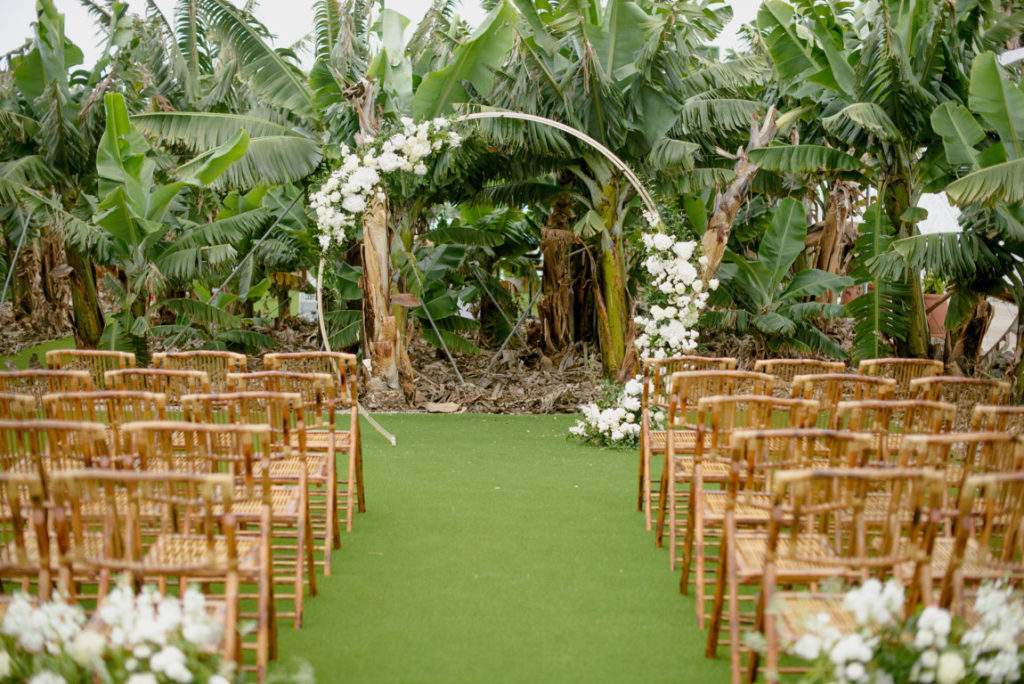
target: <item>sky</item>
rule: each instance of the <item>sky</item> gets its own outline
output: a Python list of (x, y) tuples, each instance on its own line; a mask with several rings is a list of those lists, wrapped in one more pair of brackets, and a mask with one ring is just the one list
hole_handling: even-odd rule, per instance
[[(276, 46), (290, 46), (312, 30), (313, 22), (312, 2), (308, 0), (261, 0), (258, 4), (255, 14), (277, 37)], [(0, 56), (20, 46), (31, 34), (31, 24), (35, 18), (35, 0), (0, 0)], [(91, 64), (101, 52), (97, 46), (93, 19), (77, 0), (54, 0), (57, 10), (65, 14), (65, 32), (85, 53), (87, 66)], [(736, 31), (741, 25), (753, 20), (762, 0), (735, 0), (732, 4), (735, 18), (716, 42), (721, 48), (737, 47)], [(412, 26), (419, 21), (429, 4), (428, 0), (385, 0), (385, 6), (401, 13), (410, 18)], [(485, 14), (475, 0), (462, 0), (458, 14), (472, 24), (478, 23)], [(175, 0), (157, 0), (157, 4), (168, 17), (172, 17)], [(129, 0), (131, 11), (142, 14), (145, 9), (145, 0)], [(233, 0), (237, 5), (242, 0)]]

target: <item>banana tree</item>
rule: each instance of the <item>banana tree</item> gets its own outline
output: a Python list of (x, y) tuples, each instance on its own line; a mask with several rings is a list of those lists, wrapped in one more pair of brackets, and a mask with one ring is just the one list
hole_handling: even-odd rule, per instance
[(742, 333), (755, 332), (762, 336), (773, 353), (783, 344), (808, 352), (819, 353), (835, 358), (845, 358), (845, 351), (816, 327), (812, 321), (842, 316), (844, 308), (840, 305), (814, 300), (827, 292), (837, 293), (854, 282), (851, 278), (811, 268), (792, 271), (794, 264), (804, 250), (807, 231), (807, 219), (803, 204), (789, 197), (779, 203), (770, 226), (761, 240), (757, 259), (749, 259), (727, 250), (719, 272), (721, 285), (708, 302), (719, 309), (706, 311), (702, 318), (703, 325), (715, 328), (732, 328)]

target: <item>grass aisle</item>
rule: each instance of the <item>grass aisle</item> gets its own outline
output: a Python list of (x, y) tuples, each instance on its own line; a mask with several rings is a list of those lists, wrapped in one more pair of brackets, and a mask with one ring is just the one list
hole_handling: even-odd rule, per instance
[(319, 682), (412, 682), (429, 681), (588, 682), (725, 681), (728, 673), (726, 658), (710, 662), (703, 657), (704, 635), (695, 628), (692, 598), (680, 596), (664, 549), (656, 549), (635, 508), (635, 453), (578, 446), (565, 438), (570, 416), (403, 415), (381, 417), (381, 422), (398, 436), (398, 448), (388, 448), (373, 430), (364, 428), (368, 513), (356, 516), (354, 533), (342, 535), (342, 550), (334, 558), (333, 575), (320, 583), (321, 594), (307, 603), (306, 627), (298, 632), (283, 624), (280, 631), (281, 663), (298, 656), (312, 663)]

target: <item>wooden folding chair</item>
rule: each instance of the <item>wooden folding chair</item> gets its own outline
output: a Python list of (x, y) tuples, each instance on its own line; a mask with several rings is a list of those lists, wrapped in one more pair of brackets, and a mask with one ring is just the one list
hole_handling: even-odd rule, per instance
[(661, 479), (652, 475), (652, 456), (664, 453), (666, 442), (665, 431), (653, 428), (653, 420), (656, 413), (667, 414), (671, 389), (671, 376), (676, 372), (707, 370), (736, 370), (737, 360), (731, 357), (707, 357), (690, 355), (658, 359), (644, 359), (643, 366), (641, 405), (641, 431), (639, 449), (638, 488), (638, 509), (643, 511), (647, 531), (651, 530), (656, 510), (660, 504)]
[[(816, 566), (834, 568), (838, 576), (850, 582), (899, 578), (905, 589), (904, 611), (908, 616), (920, 602), (931, 603), (930, 558), (938, 521), (936, 514), (945, 485), (941, 474), (932, 471), (870, 468), (781, 472), (776, 474), (764, 558), (764, 573), (755, 627), (765, 635), (765, 680), (779, 682), (781, 654), (812, 628), (812, 620), (823, 614), (840, 633), (851, 633), (857, 629), (853, 615), (843, 607), (843, 594), (827, 593), (822, 586), (815, 592), (786, 590), (791, 578), (802, 569)], [(838, 553), (834, 555), (822, 554), (819, 547), (800, 542), (806, 528), (832, 531)], [(881, 492), (884, 496), (882, 524), (866, 524), (871, 497)], [(747, 681), (755, 681), (760, 662), (759, 653), (750, 652)]]
[(911, 381), (910, 390), (914, 398), (938, 401), (946, 401), (956, 405), (957, 411), (953, 429), (963, 431), (971, 428), (974, 407), (979, 404), (1006, 404), (1010, 396), (1010, 384), (1004, 381), (950, 376), (934, 376)]
[(86, 370), (90, 375), (94, 387), (98, 389), (107, 389), (104, 375), (106, 371), (135, 367), (135, 355), (131, 353), (108, 350), (80, 349), (73, 350), (51, 350), (46, 353), (46, 361), (48, 369), (57, 370)]
[[(190, 582), (223, 584), (223, 640), (220, 646), (224, 657), (242, 664), (242, 636), (238, 628), (241, 615), (242, 583), (254, 586), (257, 598), (256, 643), (243, 646), (255, 652), (257, 677), (262, 681), (275, 648), (270, 561), (270, 510), (264, 507), (256, 534), (239, 531), (234, 514), (235, 477), (226, 473), (145, 472), (96, 469), (61, 473), (52, 480), (58, 504), (57, 534), (61, 553), (61, 572), (67, 586), (74, 587), (73, 574), (80, 568), (91, 568), (98, 578), (100, 599), (107, 594), (113, 577), (125, 572), (134, 577), (136, 584), (155, 579), (162, 593), (173, 583), (183, 592)], [(154, 529), (143, 525), (143, 510), (162, 510), (160, 524)]]
[(818, 427), (827, 428), (834, 428), (835, 408), (840, 401), (850, 401), (880, 399), (891, 399), (894, 394), (896, 381), (890, 378), (875, 377), (842, 373), (824, 373), (822, 374), (800, 375), (793, 377), (791, 396), (797, 398), (817, 400), (821, 406), (821, 415), (818, 421)]
[(0, 391), (31, 395), (35, 401), (37, 411), (41, 411), (41, 400), (43, 394), (54, 392), (88, 391), (94, 389), (92, 378), (88, 371), (80, 370), (52, 370), (32, 369), (34, 370), (0, 372)]
[[(280, 584), (290, 584), (293, 594), (277, 593), (278, 600), (292, 601), (293, 611), (278, 611), (279, 616), (294, 618), (296, 628), (301, 627), (304, 583), (309, 583), (311, 595), (317, 594), (316, 577), (303, 576), (302, 564), (306, 556), (305, 550), (315, 548), (308, 498), (309, 484), (301, 394), (295, 393), (255, 392), (233, 393), (185, 395), (182, 399), (186, 420), (195, 423), (234, 425), (261, 425), (270, 427), (270, 446), (269, 475), (271, 486), (295, 488), (299, 496), (297, 517), (275, 513), (275, 520), (279, 523), (274, 532), (274, 538), (295, 540), (295, 546), (275, 545), (275, 580)], [(262, 479), (264, 465), (261, 460), (253, 464), (253, 477)], [(314, 573), (314, 563), (310, 562), (307, 573)]]
[(840, 402), (836, 407), (834, 429), (862, 432), (872, 435), (874, 440), (873, 448), (867, 455), (867, 460), (859, 465), (863, 466), (876, 465), (890, 466), (895, 464), (904, 436), (912, 434), (939, 434), (951, 430), (956, 410), (955, 405), (943, 402), (916, 400), (861, 400)]
[[(767, 395), (771, 394), (774, 378), (766, 374), (747, 371), (729, 370), (720, 371), (710, 370), (706, 371), (688, 371), (673, 373), (670, 377), (669, 407), (666, 422), (666, 457), (663, 461), (668, 462), (667, 450), (668, 440), (672, 440), (673, 458), (694, 454), (698, 437), (696, 418), (698, 402), (701, 398), (734, 394)], [(663, 507), (667, 496), (669, 480), (664, 476), (668, 470), (663, 469), (657, 499), (659, 512)], [(662, 546), (665, 531), (663, 527), (668, 518), (662, 515), (656, 529), (655, 542), (658, 547)], [(680, 514), (684, 514), (688, 507), (687, 493), (683, 492), (676, 501)], [(670, 554), (670, 564), (674, 571), (676, 561), (675, 554)]]
[[(695, 583), (697, 594), (698, 624), (702, 626), (709, 617), (713, 620), (719, 620), (721, 608), (720, 598), (721, 588), (716, 586), (717, 603), (708, 607), (707, 577), (713, 567), (718, 569), (714, 574), (719, 582), (723, 577), (726, 548), (724, 539), (727, 524), (731, 524), (734, 534), (738, 528), (763, 530), (770, 502), (769, 492), (774, 473), (787, 469), (813, 467), (847, 467), (869, 442), (865, 436), (800, 426), (798, 410), (796, 427), (773, 429), (735, 429), (729, 451), (730, 469), (725, 490), (709, 491), (701, 489), (695, 492), (693, 511), (693, 525), (688, 528), (680, 587), (685, 587), (692, 564), (697, 576)], [(718, 538), (718, 556), (712, 560), (707, 552), (708, 540)], [(814, 418), (805, 418), (805, 425), (811, 425)]]
[(792, 392), (792, 384), (795, 377), (820, 374), (844, 374), (846, 369), (845, 363), (838, 361), (827, 361), (812, 359), (793, 359), (777, 358), (756, 360), (752, 370), (772, 375), (776, 378), (774, 393), (781, 397), (790, 397)]
[(168, 419), (182, 419), (181, 397), (187, 394), (210, 393), (210, 377), (205, 371), (193, 370), (178, 370), (158, 368), (134, 368), (106, 372), (106, 384), (114, 389), (152, 392), (164, 394)]
[(1024, 434), (1024, 406), (1014, 405), (1015, 406), (979, 404), (973, 410), (971, 426), (971, 431), (984, 431), (1003, 432), (1019, 436)]
[[(658, 530), (664, 529), (667, 515), (670, 540), (670, 555), (677, 557), (687, 570), (681, 577), (680, 589), (683, 594), (687, 593), (690, 576), (688, 559), (693, 552), (695, 519), (694, 514), (708, 485), (720, 487), (728, 482), (731, 469), (730, 446), (733, 432), (740, 429), (799, 428), (813, 427), (818, 411), (817, 401), (778, 398), (770, 395), (734, 394), (700, 398), (697, 404), (697, 438), (693, 454), (675, 455), (674, 434), (670, 435), (671, 445), (665, 460), (664, 472), (670, 475), (664, 479), (669, 482), (664, 505), (659, 509)], [(701, 545), (697, 552), (697, 562), (693, 568), (696, 572), (697, 610), (698, 624), (703, 628), (704, 566), (703, 543), (707, 535), (718, 537), (714, 531), (703, 530), (696, 543)]]
[(0, 392), (0, 419), (9, 420), (32, 420), (38, 417), (35, 400), (33, 396), (29, 394), (25, 394), (9, 392)]
[(57, 471), (93, 467), (106, 467), (110, 465), (110, 455), (105, 426), (99, 423), (49, 420), (22, 421), (18, 420), (0, 420), (0, 471), (36, 474), (42, 479), (45, 492), (49, 476)]
[(0, 593), (9, 594), (10, 590), (2, 585), (6, 582), (18, 587), (23, 591), (29, 592), (33, 583), (38, 584), (38, 596), (44, 600), (49, 598), (52, 586), (52, 580), (56, 557), (51, 554), (51, 539), (48, 530), (43, 481), (37, 473), (0, 471)]
[(918, 378), (942, 375), (944, 367), (941, 361), (925, 359), (901, 358), (862, 359), (858, 366), (858, 373), (862, 375), (894, 378), (897, 383), (894, 394), (894, 398), (899, 400), (913, 398), (910, 389), (910, 382)]
[[(325, 576), (331, 573), (331, 551), (340, 547), (340, 525), (343, 519), (346, 530), (351, 532), (355, 510), (365, 511), (361, 453), (358, 444), (358, 414), (354, 411), (350, 413), (348, 430), (336, 429), (336, 402), (334, 392), (334, 381), (328, 373), (296, 373), (280, 371), (264, 371), (254, 373), (229, 375), (228, 381), (234, 391), (259, 390), (279, 392), (296, 392), (302, 395), (307, 445), (307, 461), (312, 485), (323, 484), (323, 495), (311, 494), (310, 503), (316, 534), (328, 540), (322, 560)], [(347, 456), (345, 480), (338, 477), (335, 455), (339, 451)], [(343, 404), (348, 401), (347, 395), (340, 400)]]
[(206, 372), (210, 381), (210, 388), (206, 391), (219, 392), (230, 391), (226, 383), (226, 377), (228, 373), (243, 373), (247, 370), (245, 354), (215, 350), (197, 350), (182, 352), (160, 352), (153, 354), (153, 367), (158, 368), (177, 370), (197, 370)]
[(1005, 580), (1018, 587), (1024, 585), (1024, 472), (1016, 471), (969, 476), (961, 489), (958, 515), (957, 532), (948, 563), (942, 578), (940, 605), (968, 619), (972, 616), (964, 600), (967, 588), (976, 588), (981, 582)]
[(166, 419), (165, 396), (157, 393), (122, 390), (107, 390), (103, 391), (50, 393), (43, 395), (42, 402), (45, 414), (51, 420), (104, 423), (108, 430), (108, 445), (110, 453), (115, 459), (129, 450), (120, 428), (126, 423), (135, 421), (162, 420)]

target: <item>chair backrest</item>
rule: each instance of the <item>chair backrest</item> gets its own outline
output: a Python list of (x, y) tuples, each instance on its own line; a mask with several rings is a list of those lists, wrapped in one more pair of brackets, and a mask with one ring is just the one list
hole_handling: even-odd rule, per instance
[(986, 431), (1003, 432), (1015, 435), (1024, 435), (1024, 405), (996, 405), (980, 404), (974, 407), (971, 426), (971, 430), (978, 431)]
[(215, 392), (229, 391), (226, 384), (226, 374), (231, 373), (245, 373), (247, 368), (245, 355), (233, 352), (216, 350), (196, 350), (181, 352), (161, 352), (153, 354), (153, 366), (159, 368), (182, 370), (198, 370), (207, 372), (210, 382), (210, 391)]
[(54, 392), (86, 391), (94, 389), (92, 377), (88, 371), (82, 370), (48, 370), (35, 369), (23, 371), (0, 372), (0, 391), (31, 395), (35, 399), (37, 410), (41, 410), (41, 400), (43, 394)]
[[(763, 429), (810, 428), (814, 427), (819, 408), (818, 402), (810, 400), (780, 398), (769, 395), (721, 395), (701, 398), (697, 405), (697, 424), (707, 435), (707, 446), (704, 439), (697, 440), (696, 455), (697, 459), (714, 458), (724, 460), (731, 460), (729, 448), (733, 431), (741, 429)], [(669, 438), (674, 438), (670, 431)]]
[(810, 468), (845, 468), (857, 463), (866, 449), (870, 448), (870, 438), (856, 433), (815, 428), (789, 428), (785, 429), (742, 429), (733, 431), (731, 448), (732, 472), (728, 489), (734, 495), (738, 492), (752, 493), (770, 491), (775, 477), (781, 471)]
[(42, 401), (45, 413), (48, 418), (55, 420), (104, 423), (109, 428), (111, 454), (115, 456), (122, 454), (129, 445), (124, 442), (121, 427), (127, 422), (166, 419), (165, 396), (159, 393), (124, 390), (105, 390), (107, 391), (52, 393), (44, 395)]
[(790, 396), (791, 389), (794, 378), (802, 375), (825, 374), (843, 374), (846, 369), (845, 363), (838, 361), (827, 361), (812, 359), (790, 359), (779, 358), (775, 359), (762, 359), (755, 362), (753, 370), (757, 372), (767, 373), (776, 377), (776, 384), (775, 391), (782, 396)]
[(99, 423), (50, 420), (23, 421), (17, 420), (0, 420), (0, 470), (8, 471), (37, 473), (44, 481), (55, 471), (93, 467), (106, 467), (111, 461), (105, 426)]
[(104, 375), (106, 371), (135, 367), (135, 357), (134, 353), (106, 350), (81, 349), (72, 350), (51, 350), (46, 353), (46, 362), (49, 369), (56, 370), (87, 370), (90, 374), (94, 388), (103, 389), (107, 388)]
[[(176, 421), (143, 421), (125, 424), (122, 429), (130, 441), (132, 456), (139, 471), (162, 470), (200, 473), (229, 472), (248, 487), (255, 483), (255, 462), (263, 463), (263, 479), (267, 479), (270, 457), (271, 429), (269, 425), (217, 424)], [(269, 479), (264, 484), (269, 489)]]
[(36, 401), (32, 395), (19, 393), (7, 392), (0, 392), (0, 419), (7, 419), (28, 420), (37, 418)]
[(911, 398), (910, 389), (910, 382), (914, 379), (939, 375), (943, 372), (944, 367), (941, 361), (926, 359), (898, 358), (880, 358), (861, 360), (858, 367), (859, 374), (880, 377), (890, 377), (897, 381), (894, 398), (899, 399)]
[[(843, 570), (847, 580), (885, 579), (898, 574), (906, 587), (908, 608), (915, 606), (921, 595), (930, 593), (931, 581), (925, 574), (930, 563), (939, 521), (936, 512), (940, 506), (944, 484), (942, 475), (933, 471), (909, 469), (838, 468), (779, 472), (773, 483), (773, 510), (769, 520), (765, 586), (774, 584), (777, 563), (782, 562), (803, 566), (832, 565)], [(810, 529), (827, 532), (836, 528), (844, 530), (837, 535), (841, 544), (833, 556), (805, 555), (807, 547), (795, 542)]]
[(160, 368), (133, 368), (106, 372), (107, 385), (113, 389), (154, 392), (164, 394), (168, 406), (179, 408), (182, 395), (210, 392), (210, 374), (199, 370), (180, 370)]
[(200, 423), (238, 425), (268, 425), (271, 429), (271, 455), (289, 456), (293, 454), (303, 457), (306, 452), (306, 433), (304, 423), (302, 396), (297, 393), (263, 392), (239, 392), (216, 394), (212, 393), (187, 395), (181, 399), (186, 421)]
[(979, 404), (1005, 404), (1010, 398), (1010, 384), (1004, 381), (950, 376), (936, 376), (911, 380), (910, 390), (914, 398), (939, 401), (946, 401), (956, 405), (957, 413), (954, 423), (954, 430), (968, 430), (971, 426), (974, 407)]
[(50, 537), (48, 532), (44, 484), (37, 473), (19, 473), (0, 471), (0, 576), (9, 579), (20, 579), (25, 586), (31, 581), (39, 580), (39, 597), (48, 598), (51, 589)]
[(836, 429), (870, 433), (874, 439), (874, 447), (868, 458), (875, 464), (891, 465), (899, 451), (900, 445), (905, 435), (916, 434), (939, 434), (952, 429), (956, 406), (945, 402), (914, 400), (861, 400), (840, 402), (836, 407), (833, 425)]
[(817, 400), (821, 404), (825, 424), (820, 427), (834, 427), (835, 409), (840, 401), (853, 401), (869, 399), (890, 399), (894, 397), (896, 383), (895, 379), (842, 373), (824, 373), (822, 374), (798, 375), (792, 379), (792, 397)]
[(348, 396), (350, 406), (357, 402), (357, 360), (355, 355), (341, 352), (311, 351), (305, 352), (265, 353), (263, 357), (265, 370), (299, 373), (330, 373), (335, 381), (335, 397)]
[(732, 357), (707, 357), (695, 355), (685, 355), (660, 359), (643, 359), (643, 388), (642, 403), (644, 408), (656, 406), (667, 411), (672, 386), (671, 377), (676, 372), (710, 370), (736, 370), (737, 360)]
[(972, 475), (1021, 471), (1023, 453), (1015, 437), (1006, 433), (986, 432), (948, 432), (941, 434), (927, 434), (907, 435), (903, 440), (900, 451), (899, 461), (900, 467), (929, 468), (944, 472), (947, 484), (959, 492), (965, 480)]
[(694, 429), (696, 425), (694, 421), (698, 402), (701, 398), (709, 396), (735, 394), (745, 394), (766, 395), (771, 393), (775, 378), (767, 374), (735, 370), (710, 370), (708, 371), (685, 371), (672, 374), (667, 429)]
[[(262, 371), (242, 374), (229, 374), (227, 381), (231, 391), (258, 391), (296, 393), (300, 394), (302, 398), (304, 421), (306, 430), (335, 430), (336, 402), (347, 404), (350, 399), (350, 395), (335, 398), (333, 377), (326, 373), (302, 373), (279, 371)], [(354, 420), (357, 416), (356, 406), (352, 406), (352, 416)]]
[(959, 593), (956, 588), (961, 579), (960, 570), (969, 554), (973, 572), (980, 572), (988, 577), (1008, 580), (1019, 587), (1024, 580), (1024, 472), (1019, 471), (1008, 473), (998, 473), (970, 476), (964, 483), (960, 497), (956, 540), (942, 585), (940, 605), (950, 609), (954, 598)]

